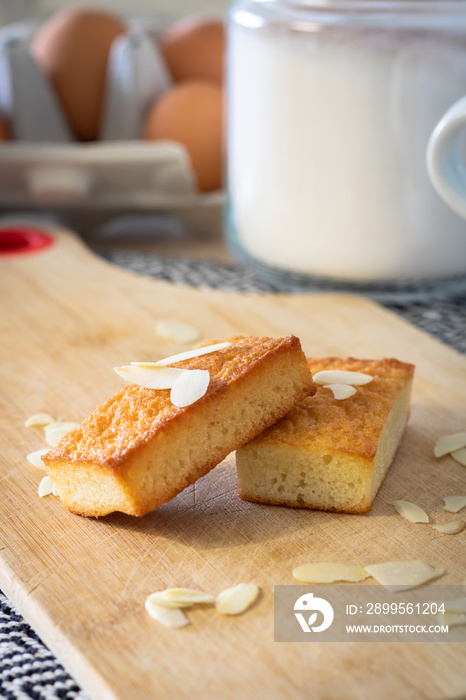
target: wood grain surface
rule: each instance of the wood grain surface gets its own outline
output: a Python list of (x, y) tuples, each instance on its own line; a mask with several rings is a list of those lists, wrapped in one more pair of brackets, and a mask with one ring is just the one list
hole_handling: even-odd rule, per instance
[[(437, 462), (431, 452), (437, 435), (466, 429), (466, 359), (367, 299), (339, 295), (252, 295), (194, 289), (142, 278), (97, 259), (69, 231), (54, 230), (55, 246), (36, 254), (0, 258), (1, 406), (2, 413), (0, 555), (0, 586), (93, 699), (144, 700), (151, 698), (219, 698), (347, 700), (448, 700), (466, 694), (466, 645), (447, 643), (346, 643), (278, 644), (273, 641), (273, 584), (292, 584), (291, 568), (310, 560), (365, 564), (392, 559), (420, 558), (448, 572), (436, 585), (462, 583), (466, 579), (465, 532), (455, 536), (440, 535), (429, 527), (410, 524), (393, 511), (392, 499), (409, 499), (422, 505), (437, 521), (446, 520), (441, 496), (466, 492), (466, 470), (448, 456)], [(140, 520), (117, 513), (97, 521), (69, 514), (56, 497), (38, 498), (37, 489), (41, 473), (26, 462), (26, 454), (45, 445), (41, 430), (23, 427), (27, 416), (42, 410), (58, 417), (80, 421), (123, 384), (111, 367), (135, 360), (155, 360), (184, 348), (155, 335), (155, 321), (163, 317), (185, 320), (199, 328), (205, 340), (238, 334), (298, 335), (307, 354), (370, 357), (394, 356), (417, 365), (411, 417), (401, 448), (369, 515), (340, 515), (247, 504), (236, 497), (234, 456), (170, 502)], [(192, 625), (179, 631), (163, 628), (143, 611), (147, 594), (169, 586), (196, 587), (216, 593), (241, 581), (258, 583), (263, 593), (254, 608), (239, 618), (225, 618), (204, 607), (188, 612)]]

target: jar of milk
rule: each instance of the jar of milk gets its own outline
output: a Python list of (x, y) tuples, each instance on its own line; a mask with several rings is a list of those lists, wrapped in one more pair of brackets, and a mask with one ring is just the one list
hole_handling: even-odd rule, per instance
[[(466, 0), (237, 0), (230, 9), (228, 44), (228, 235), (233, 254), (253, 266), (258, 274), (282, 286), (306, 289), (314, 285), (388, 289), (390, 285), (466, 287), (466, 222), (444, 203), (429, 180), (426, 165), (426, 149), (432, 132), (446, 110), (466, 92)], [(456, 144), (466, 155), (466, 134), (463, 143)]]

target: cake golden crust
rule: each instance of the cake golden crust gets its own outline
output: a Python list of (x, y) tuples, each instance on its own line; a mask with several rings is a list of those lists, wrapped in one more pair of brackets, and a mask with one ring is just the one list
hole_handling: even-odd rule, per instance
[(370, 507), (392, 461), (403, 432), (409, 411), (409, 400), (414, 366), (395, 359), (369, 360), (330, 357), (321, 359), (309, 358), (308, 363), (313, 374), (323, 370), (345, 370), (372, 375), (373, 381), (358, 388), (354, 395), (344, 400), (336, 400), (330, 389), (319, 386), (314, 396), (302, 399), (284, 418), (237, 452), (238, 494), (243, 500), (296, 507), (306, 507), (341, 512), (366, 512)]
[(231, 346), (212, 353), (172, 364), (173, 367), (208, 370), (211, 378), (206, 394), (190, 406), (179, 408), (170, 403), (170, 390), (154, 390), (135, 385), (126, 386), (96, 409), (81, 426), (64, 437), (59, 444), (44, 457), (47, 473), (51, 476), (66, 507), (78, 514), (100, 516), (116, 510), (135, 515), (142, 515), (170, 499), (211, 469), (232, 451), (254, 437), (284, 415), (299, 398), (315, 389), (298, 339), (291, 336), (286, 338), (230, 338)]

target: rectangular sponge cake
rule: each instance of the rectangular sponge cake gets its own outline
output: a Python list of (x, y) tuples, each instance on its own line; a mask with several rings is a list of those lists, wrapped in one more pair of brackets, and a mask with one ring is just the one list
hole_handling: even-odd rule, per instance
[(43, 460), (61, 499), (68, 509), (78, 514), (90, 516), (102, 516), (114, 511), (141, 516), (174, 497), (186, 487), (208, 472), (231, 452), (253, 438), (286, 414), (298, 400), (315, 390), (305, 356), (296, 336), (276, 339), (263, 337), (230, 338), (230, 346), (205, 355), (172, 363), (172, 367), (209, 370), (210, 382), (206, 393), (194, 403), (181, 409), (170, 402), (170, 390), (155, 390), (132, 384), (126, 386), (96, 409), (80, 427), (64, 436), (58, 445), (46, 454)]
[(349, 513), (362, 513), (369, 510), (395, 455), (408, 418), (410, 397), (414, 366), (394, 359), (370, 360), (328, 358), (307, 360), (313, 374), (323, 370), (338, 370), (358, 372), (371, 375), (373, 380), (363, 386), (357, 386), (355, 394), (343, 400), (336, 400), (330, 389), (319, 386), (315, 395), (300, 401), (284, 419), (237, 451), (238, 495), (248, 501)]

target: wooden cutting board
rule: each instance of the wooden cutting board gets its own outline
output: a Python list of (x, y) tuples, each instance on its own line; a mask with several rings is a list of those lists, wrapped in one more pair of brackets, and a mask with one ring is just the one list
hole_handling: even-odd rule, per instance
[[(293, 584), (291, 569), (299, 563), (321, 560), (365, 564), (392, 559), (420, 558), (447, 571), (441, 584), (460, 584), (466, 579), (466, 531), (456, 536), (439, 535), (428, 526), (410, 524), (395, 513), (390, 501), (404, 497), (421, 504), (437, 521), (446, 520), (441, 496), (466, 492), (466, 470), (448, 457), (437, 462), (431, 452), (437, 435), (466, 429), (466, 359), (372, 302), (358, 297), (338, 295), (252, 295), (193, 289), (139, 277), (96, 258), (70, 232), (54, 230), (55, 245), (37, 253), (0, 258), (1, 328), (1, 405), (3, 410), (1, 452), (0, 586), (93, 699), (146, 700), (150, 698), (247, 698), (252, 700), (310, 698), (318, 700), (452, 699), (466, 693), (466, 652), (463, 644), (346, 643), (278, 644), (273, 641), (273, 584)], [(298, 335), (307, 354), (371, 357), (394, 356), (417, 365), (410, 422), (401, 449), (369, 515), (340, 515), (247, 504), (236, 498), (234, 457), (230, 458), (185, 492), (140, 520), (117, 513), (98, 521), (69, 514), (56, 497), (38, 498), (37, 489), (41, 473), (26, 463), (26, 453), (44, 446), (42, 431), (23, 427), (25, 418), (38, 410), (78, 422), (123, 384), (111, 367), (137, 359), (157, 359), (182, 349), (179, 344), (160, 339), (154, 331), (157, 318), (181, 319), (196, 325), (205, 340), (237, 334)], [(143, 611), (148, 593), (171, 586), (196, 587), (216, 593), (241, 581), (258, 583), (263, 593), (253, 609), (239, 618), (221, 618), (211, 608), (190, 611), (191, 625), (181, 631), (163, 628)]]

